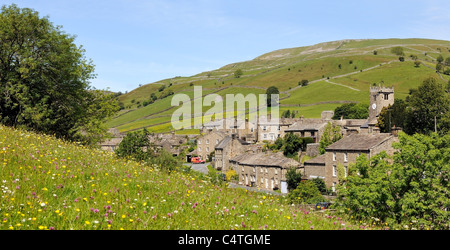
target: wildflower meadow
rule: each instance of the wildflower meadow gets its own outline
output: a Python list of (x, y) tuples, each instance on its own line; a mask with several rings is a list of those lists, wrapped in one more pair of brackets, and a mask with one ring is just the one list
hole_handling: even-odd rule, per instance
[(229, 230), (233, 229), (280, 230), (290, 229), (309, 230), (369, 229), (374, 227), (348, 223), (338, 215), (303, 210), (287, 203), (284, 197), (273, 195), (214, 185), (204, 176), (195, 172), (181, 170), (169, 172), (137, 162), (118, 158), (113, 153), (87, 148), (46, 135), (0, 126), (0, 229), (5, 230)]

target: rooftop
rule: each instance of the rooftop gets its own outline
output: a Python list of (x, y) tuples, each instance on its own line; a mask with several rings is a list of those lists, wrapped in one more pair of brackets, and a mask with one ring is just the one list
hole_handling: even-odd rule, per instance
[(299, 122), (295, 123), (291, 126), (285, 130), (286, 132), (299, 131), (310, 131), (312, 130), (317, 131), (325, 126), (326, 126), (327, 123), (320, 120), (317, 121), (319, 122)]
[(311, 159), (304, 162), (304, 165), (325, 165), (325, 154), (323, 154)]
[(265, 152), (260, 153), (246, 154), (239, 155), (235, 157), (230, 160), (242, 165), (255, 166), (272, 166), (284, 168), (295, 167), (299, 167), (300, 163), (292, 159), (286, 157), (281, 153)]
[(352, 134), (343, 138), (335, 143), (326, 148), (326, 150), (352, 150), (367, 151), (380, 144), (391, 137), (393, 135), (386, 133), (379, 133), (375, 134)]
[[(228, 135), (218, 143), (215, 147), (215, 149), (222, 149), (226, 147), (233, 139), (233, 137), (232, 135)], [(248, 145), (249, 143), (241, 139), (236, 137), (235, 139), (243, 145)]]

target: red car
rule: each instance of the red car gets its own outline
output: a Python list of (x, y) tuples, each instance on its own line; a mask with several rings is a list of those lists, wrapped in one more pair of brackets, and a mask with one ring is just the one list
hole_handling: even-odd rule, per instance
[(191, 163), (196, 164), (206, 163), (205, 162), (205, 160), (202, 160), (198, 157), (192, 157), (191, 159)]

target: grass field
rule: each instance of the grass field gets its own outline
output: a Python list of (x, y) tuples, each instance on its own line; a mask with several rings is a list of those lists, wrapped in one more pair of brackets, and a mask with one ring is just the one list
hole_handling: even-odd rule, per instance
[(169, 172), (161, 171), (158, 166), (147, 166), (141, 163), (116, 158), (113, 153), (90, 149), (71, 143), (55, 139), (50, 136), (0, 126), (0, 190), (0, 230), (184, 230), (194, 229), (207, 230), (251, 229), (286, 230), (294, 229), (305, 230), (372, 229), (383, 228), (387, 225), (374, 225), (371, 221), (351, 223), (339, 216), (329, 213), (317, 213), (287, 204), (284, 197), (238, 189), (229, 188), (224, 185), (213, 185), (208, 178), (195, 172), (179, 171)]
[[(348, 40), (328, 42), (304, 47), (283, 49), (267, 53), (252, 60), (230, 64), (216, 70), (201, 73), (188, 77), (177, 77), (142, 86), (118, 98), (128, 109), (106, 123), (108, 127), (117, 127), (123, 132), (135, 129), (146, 127), (154, 131), (170, 131), (170, 125), (160, 123), (169, 121), (172, 114), (176, 109), (171, 107), (171, 96), (144, 107), (137, 107), (153, 93), (160, 95), (158, 88), (163, 85), (167, 86), (165, 91), (172, 90), (175, 94), (184, 93), (191, 97), (194, 95), (193, 86), (203, 86), (203, 94), (216, 93), (225, 99), (226, 94), (262, 94), (269, 86), (276, 86), (281, 92), (281, 104), (289, 106), (281, 109), (298, 110), (305, 118), (318, 118), (323, 110), (333, 110), (342, 102), (369, 102), (369, 87), (373, 84), (389, 86), (394, 86), (396, 98), (405, 99), (411, 88), (415, 88), (427, 78), (431, 76), (436, 78), (443, 83), (449, 82), (450, 77), (445, 75), (438, 76), (435, 71), (436, 59), (440, 54), (445, 58), (450, 57), (450, 42), (446, 41), (426, 39), (369, 39), (365, 40)], [(399, 62), (399, 55), (395, 55), (390, 51), (394, 47), (402, 47), (404, 51), (405, 62)], [(411, 55), (415, 55), (422, 64), (417, 68), (411, 59)], [(303, 79), (313, 83), (305, 87), (298, 87)], [(234, 72), (240, 68), (244, 74), (238, 78), (234, 77)], [(202, 112), (206, 112), (210, 107), (203, 107)]]

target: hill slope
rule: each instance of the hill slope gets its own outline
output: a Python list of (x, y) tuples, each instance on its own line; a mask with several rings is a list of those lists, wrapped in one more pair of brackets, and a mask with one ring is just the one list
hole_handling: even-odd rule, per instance
[[(203, 86), (203, 96), (212, 93), (216, 93), (223, 96), (228, 93), (235, 94), (264, 93), (269, 86), (277, 86), (281, 92), (281, 112), (288, 109), (299, 111), (300, 115), (313, 118), (320, 117), (320, 113), (324, 110), (333, 110), (344, 102), (368, 102), (369, 85), (376, 83), (394, 87), (396, 98), (405, 98), (411, 88), (415, 88), (426, 78), (432, 76), (446, 83), (450, 78), (446, 75), (436, 73), (435, 66), (437, 57), (441, 55), (445, 58), (450, 57), (450, 41), (423, 39), (369, 39), (367, 40), (347, 40), (328, 42), (310, 46), (278, 50), (260, 56), (252, 60), (227, 65), (219, 69), (202, 73), (189, 77), (176, 77), (143, 86), (119, 97), (125, 108), (118, 116), (108, 122), (108, 127), (115, 127), (123, 132), (139, 129), (146, 127), (151, 132), (162, 132), (171, 130), (170, 118), (176, 107), (171, 107), (170, 97), (158, 99), (153, 103), (144, 107), (144, 103), (154, 92), (156, 97), (164, 96), (171, 92), (175, 94), (184, 93), (194, 98), (193, 86)], [(392, 47), (403, 47), (405, 61), (401, 62), (398, 55), (391, 52)], [(240, 68), (244, 74), (238, 78), (234, 77), (234, 72)], [(301, 80), (309, 80), (309, 85), (305, 87), (300, 86)], [(422, 63), (417, 68), (414, 63), (415, 58)], [(210, 108), (204, 107), (204, 112)], [(164, 86), (164, 90), (159, 89)]]

